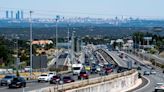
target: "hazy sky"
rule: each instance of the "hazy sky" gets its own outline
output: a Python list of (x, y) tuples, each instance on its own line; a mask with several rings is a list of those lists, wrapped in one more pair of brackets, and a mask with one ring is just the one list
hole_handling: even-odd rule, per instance
[(34, 16), (54, 17), (57, 14), (65, 16), (81, 16), (100, 17), (104, 17), (123, 16), (141, 17), (156, 18), (164, 18), (164, 0), (0, 0), (0, 12), (1, 17), (2, 17), (6, 10), (10, 10), (21, 9), (25, 11), (25, 16), (27, 16), (27, 15), (26, 11), (31, 10), (35, 11)]

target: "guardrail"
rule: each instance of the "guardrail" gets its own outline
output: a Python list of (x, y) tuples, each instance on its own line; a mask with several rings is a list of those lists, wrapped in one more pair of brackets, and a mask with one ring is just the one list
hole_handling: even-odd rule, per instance
[(91, 85), (92, 85), (104, 82), (109, 81), (122, 77), (130, 75), (134, 73), (139, 73), (135, 70), (131, 70), (129, 71), (124, 72), (116, 74), (115, 74), (104, 76), (99, 77), (85, 80), (78, 81), (66, 84), (61, 85), (57, 87), (55, 86), (53, 86), (37, 90), (31, 91), (32, 92), (65, 92), (65, 91), (79, 88), (84, 87)]

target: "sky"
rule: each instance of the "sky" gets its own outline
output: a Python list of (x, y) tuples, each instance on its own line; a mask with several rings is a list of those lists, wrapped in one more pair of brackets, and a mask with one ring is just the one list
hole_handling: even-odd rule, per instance
[(149, 18), (160, 18), (164, 19), (164, 11), (163, 13), (164, 5), (164, 0), (0, 0), (0, 17), (4, 17), (5, 11), (7, 10), (11, 11), (11, 10), (15, 11), (18, 10), (22, 10), (24, 11), (24, 15), (27, 16), (29, 15), (28, 11), (30, 10), (34, 11), (33, 16), (38, 17), (55, 17), (56, 15), (67, 16), (91, 17), (96, 17), (105, 18), (117, 16), (119, 17), (123, 16), (124, 17), (130, 17)]

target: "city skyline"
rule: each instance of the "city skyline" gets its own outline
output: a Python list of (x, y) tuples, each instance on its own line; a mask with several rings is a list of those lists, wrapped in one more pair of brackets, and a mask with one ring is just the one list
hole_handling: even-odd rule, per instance
[(122, 1), (118, 0), (101, 0), (103, 1), (97, 0), (81, 0), (83, 1), (72, 0), (66, 1), (68, 0), (52, 0), (46, 1), (34, 0), (36, 1), (31, 0), (25, 1), (27, 0), (16, 0), (12, 1), (8, 0), (0, 0), (1, 1), (0, 6), (0, 11), (1, 15), (0, 17), (4, 17), (5, 15), (4, 16), (6, 10), (11, 11), (21, 10), (25, 11), (24, 13), (25, 17), (29, 16), (29, 15), (28, 11), (31, 10), (35, 12), (33, 16), (36, 17), (47, 17), (52, 18), (56, 16), (56, 15), (67, 16), (76, 17), (74, 16), (85, 17), (94, 17), (107, 18), (111, 18), (116, 16), (121, 17), (130, 17), (149, 18), (159, 18), (164, 19), (164, 13), (160, 11), (163, 7), (164, 8), (163, 4), (164, 2), (163, 0), (153, 1), (155, 0), (136, 0), (138, 1), (126, 0)]

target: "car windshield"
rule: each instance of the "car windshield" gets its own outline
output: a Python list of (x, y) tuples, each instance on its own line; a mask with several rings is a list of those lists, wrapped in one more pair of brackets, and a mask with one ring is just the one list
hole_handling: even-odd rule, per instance
[(43, 76), (48, 76), (46, 74), (42, 74), (44, 75), (40, 75)]
[(5, 76), (6, 80), (7, 79), (13, 78), (13, 76)]
[(81, 71), (80, 74), (86, 74), (86, 71)]
[(52, 74), (54, 73), (50, 73), (48, 74)]
[(53, 76), (53, 78), (59, 78), (59, 76)]
[(14, 78), (13, 81), (19, 81), (19, 79), (18, 78)]
[(157, 83), (156, 86), (164, 86), (164, 83)]
[(80, 70), (80, 67), (75, 67), (72, 69), (76, 70)]
[(62, 79), (71, 79), (71, 77), (65, 77)]

